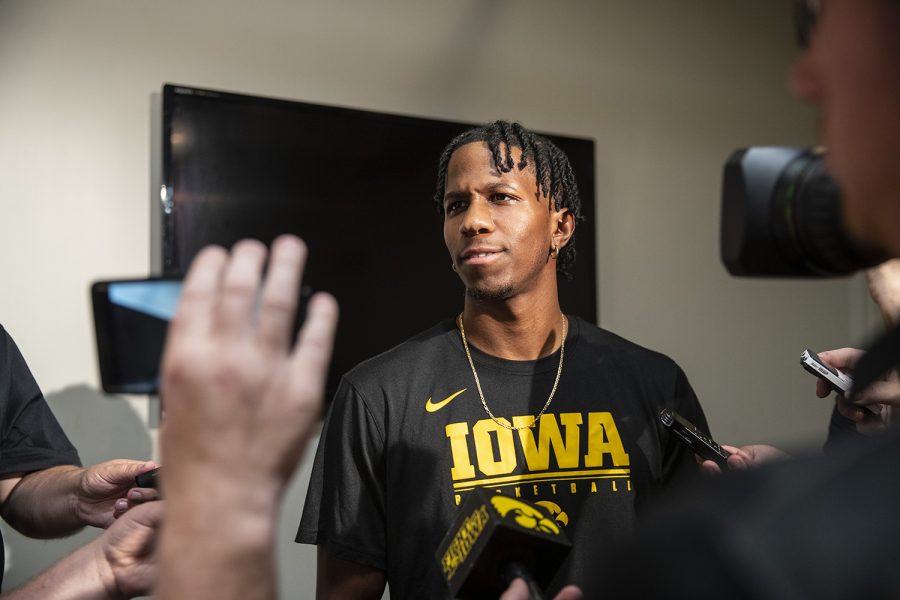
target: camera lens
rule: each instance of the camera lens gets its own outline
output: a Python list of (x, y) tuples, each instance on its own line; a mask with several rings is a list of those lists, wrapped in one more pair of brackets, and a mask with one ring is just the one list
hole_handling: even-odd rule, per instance
[(826, 169), (821, 156), (809, 150), (792, 148), (758, 147), (734, 152), (725, 166), (723, 183), (720, 250), (723, 262), (730, 274), (740, 276), (806, 277), (816, 278), (842, 276), (882, 262), (885, 257), (863, 248), (849, 237), (843, 222), (840, 191)]

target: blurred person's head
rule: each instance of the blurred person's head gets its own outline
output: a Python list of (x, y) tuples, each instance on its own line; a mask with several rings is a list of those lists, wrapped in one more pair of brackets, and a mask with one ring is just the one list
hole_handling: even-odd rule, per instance
[(791, 73), (791, 88), (800, 98), (817, 106), (820, 112), (820, 142), (827, 147), (827, 160), (830, 170), (841, 186), (845, 200), (845, 216), (851, 232), (862, 241), (876, 245), (894, 256), (900, 256), (900, 0), (797, 0), (808, 19), (799, 23), (809, 27), (808, 34), (799, 36), (806, 44)]
[(800, 26), (809, 28), (799, 36), (805, 46), (791, 73), (791, 85), (796, 95), (820, 108), (821, 141), (827, 148), (827, 160), (831, 171), (841, 185), (846, 200), (845, 215), (850, 229), (860, 240), (877, 245), (895, 256), (900, 256), (900, 0), (798, 0), (798, 10), (808, 18), (800, 20)]

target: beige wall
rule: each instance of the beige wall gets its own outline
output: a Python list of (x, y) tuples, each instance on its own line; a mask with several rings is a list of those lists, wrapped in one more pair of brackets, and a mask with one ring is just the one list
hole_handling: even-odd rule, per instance
[[(146, 399), (120, 400), (99, 395), (87, 289), (93, 279), (147, 274), (151, 261), (150, 218), (153, 195), (151, 137), (155, 96), (166, 82), (417, 115), (479, 122), (497, 118), (515, 119), (537, 129), (596, 139), (600, 321), (604, 327), (673, 356), (688, 372), (719, 440), (738, 443), (818, 444), (823, 438), (830, 405), (813, 397), (811, 381), (796, 364), (804, 346), (820, 349), (855, 342), (871, 313), (859, 282), (762, 282), (730, 279), (718, 262), (718, 197), (722, 162), (733, 147), (754, 144), (806, 144), (812, 141), (813, 115), (790, 100), (782, 83), (793, 52), (787, 0), (535, 1), (482, 0), (362, 2), (127, 0), (0, 0), (0, 320), (14, 335), (62, 421), (90, 463), (114, 456), (148, 457), (153, 446)], [(312, 597), (314, 551), (291, 543), (305, 488), (308, 460), (287, 500), (281, 554), (287, 597)], [(7, 533), (11, 562), (7, 583), (18, 582), (85, 537), (64, 543), (26, 542)]]

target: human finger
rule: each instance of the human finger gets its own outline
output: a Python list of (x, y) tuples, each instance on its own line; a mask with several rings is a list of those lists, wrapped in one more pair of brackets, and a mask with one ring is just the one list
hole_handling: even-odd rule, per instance
[[(164, 503), (163, 501), (154, 501), (140, 504), (121, 510), (116, 516), (117, 520), (124, 521), (120, 518), (127, 514), (129, 518), (126, 520), (150, 527), (156, 527), (162, 519)], [(118, 525), (115, 527), (122, 527), (125, 525)]]
[(297, 307), (301, 279), (306, 256), (306, 247), (302, 240), (294, 236), (286, 235), (276, 239), (272, 245), (267, 274), (264, 284), (260, 304), (258, 335), (261, 343), (269, 348), (286, 350), (289, 345), (292, 327)]
[(157, 501), (163, 499), (159, 490), (154, 488), (142, 488), (136, 487), (128, 490), (125, 497), (117, 499), (114, 504), (113, 511), (113, 516), (117, 519), (122, 515), (135, 507), (140, 505)]
[(161, 522), (164, 515), (164, 510), (165, 502), (161, 501), (156, 501), (143, 504), (139, 507), (136, 507), (131, 516), (134, 520), (148, 527), (157, 528)]
[(93, 542), (99, 545), (113, 579), (111, 589), (117, 591), (115, 595), (128, 598), (146, 595), (156, 580), (157, 572), (153, 550), (164, 511), (163, 502), (153, 502), (136, 507), (112, 525), (108, 531)]
[(510, 584), (506, 591), (501, 595), (499, 600), (529, 600), (529, 593), (527, 585), (523, 579), (519, 578), (515, 578)]
[(307, 307), (307, 317), (299, 333), (292, 360), (295, 375), (305, 384), (317, 389), (323, 387), (328, 365), (330, 360), (338, 317), (338, 303), (330, 294), (319, 292), (312, 297)]
[(836, 405), (839, 413), (848, 419), (854, 422), (858, 422), (862, 420), (865, 411), (860, 407), (847, 401), (843, 395), (836, 395)]
[(113, 508), (113, 518), (117, 519), (127, 512), (131, 507), (131, 503), (125, 498), (120, 498), (115, 501)]
[(87, 479), (89, 487), (108, 484), (119, 486), (131, 487), (134, 483), (135, 477), (160, 466), (153, 461), (142, 461), (127, 459), (113, 459), (88, 468), (89, 473), (94, 476)]
[(721, 444), (721, 447), (729, 453), (729, 455), (738, 454), (744, 451), (741, 448), (726, 444)]
[(240, 240), (232, 249), (231, 256), (225, 271), (222, 286), (222, 296), (217, 311), (217, 324), (226, 335), (238, 337), (251, 331), (253, 327), (253, 314), (256, 304), (261, 275), (267, 251), (265, 246), (259, 240)]
[(820, 378), (816, 378), (816, 389), (815, 393), (817, 397), (821, 398), (825, 398), (830, 395), (832, 390), (829, 384), (824, 380)]
[(582, 590), (578, 587), (574, 585), (568, 585), (559, 592), (554, 598), (554, 600), (580, 600), (583, 598), (583, 594)]
[(728, 460), (728, 465), (730, 469), (737, 470), (745, 470), (749, 468), (755, 468), (771, 462), (776, 462), (790, 458), (788, 454), (776, 447), (764, 444), (751, 444), (738, 448), (730, 446), (723, 446), (731, 455)]
[(854, 403), (858, 405), (862, 405), (885, 404), (895, 406), (900, 406), (900, 382), (893, 380), (887, 381), (877, 381), (872, 383), (854, 398)]
[(790, 454), (774, 446), (763, 444), (754, 444), (742, 447), (742, 452), (746, 459), (748, 466), (757, 467), (766, 464), (788, 460), (792, 458)]
[(748, 457), (744, 455), (739, 453), (735, 453), (730, 456), (727, 460), (727, 465), (730, 470), (746, 470), (750, 465), (752, 461)]
[(867, 412), (860, 421), (856, 423), (856, 428), (859, 433), (866, 436), (873, 436), (882, 433), (887, 429), (887, 425), (881, 417)]
[(846, 347), (837, 349), (823, 351), (818, 353), (819, 357), (830, 366), (842, 370), (851, 370), (859, 360), (865, 353), (863, 350)]
[(169, 339), (191, 332), (204, 333), (212, 328), (214, 310), (222, 277), (228, 256), (224, 248), (217, 246), (207, 246), (200, 251), (194, 259), (184, 280), (177, 310), (169, 326)]
[(130, 503), (135, 504), (158, 500), (161, 496), (159, 490), (154, 488), (142, 488), (136, 487), (128, 490), (126, 497)]
[(718, 464), (711, 460), (703, 460), (700, 464), (701, 471), (709, 475), (716, 475), (721, 474), (722, 471)]
[(729, 466), (735, 466), (734, 460), (743, 463), (741, 466), (745, 466), (751, 462), (752, 462), (752, 457), (747, 448), (752, 448), (752, 446), (738, 447), (725, 444), (720, 445), (729, 455), (728, 459), (729, 461)]

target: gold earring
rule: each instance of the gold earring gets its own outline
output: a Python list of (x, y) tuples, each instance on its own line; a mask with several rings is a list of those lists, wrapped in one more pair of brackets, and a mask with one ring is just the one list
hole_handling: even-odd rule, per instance
[(550, 258), (554, 260), (558, 258), (559, 249), (555, 244), (550, 252)]

